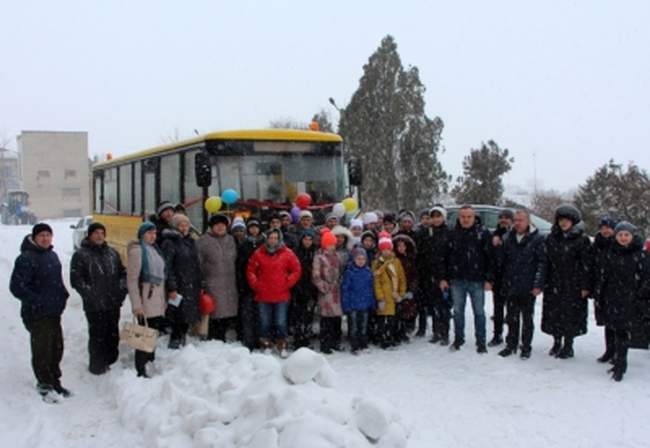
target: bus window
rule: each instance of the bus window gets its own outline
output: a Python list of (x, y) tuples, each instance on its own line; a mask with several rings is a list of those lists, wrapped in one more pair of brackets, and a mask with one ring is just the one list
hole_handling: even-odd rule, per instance
[(121, 213), (131, 215), (132, 211), (132, 193), (131, 189), (132, 185), (132, 174), (131, 172), (132, 168), (131, 164), (119, 166), (119, 183), (120, 181), (119, 189), (120, 193), (119, 198), (119, 209)]
[(184, 192), (185, 196), (183, 200), (189, 218), (193, 225), (198, 228), (202, 228), (203, 209), (202, 188), (196, 184), (194, 160), (195, 154), (199, 151), (191, 151), (184, 154), (185, 159), (184, 188)]
[(145, 218), (152, 214), (155, 215), (157, 202), (156, 195), (156, 190), (155, 179), (156, 175), (155, 171), (145, 171), (144, 182), (145, 183), (144, 188), (145, 210), (144, 209)]
[(138, 161), (133, 165), (134, 169), (134, 204), (133, 211), (135, 215), (142, 215), (142, 163)]
[(174, 204), (180, 202), (180, 163), (179, 154), (172, 154), (161, 158), (160, 167), (160, 177), (161, 201), (168, 201)]
[(240, 158), (239, 156), (227, 156), (218, 158), (218, 165), (221, 191), (228, 189), (233, 189), (239, 192), (241, 191), (239, 162)]
[(116, 214), (118, 210), (117, 197), (117, 167), (112, 167), (114, 168), (109, 168), (104, 171), (104, 202), (103, 213), (108, 214)]
[(94, 209), (95, 213), (100, 214), (102, 213), (102, 186), (103, 188), (102, 179), (102, 172), (97, 172), (95, 176), (94, 183)]

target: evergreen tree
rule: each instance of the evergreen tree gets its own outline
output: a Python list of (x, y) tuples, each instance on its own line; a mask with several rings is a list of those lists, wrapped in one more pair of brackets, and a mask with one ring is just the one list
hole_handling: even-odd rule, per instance
[(595, 233), (601, 217), (605, 215), (611, 215), (623, 220), (627, 220), (638, 226), (645, 235), (650, 235), (650, 179), (647, 172), (633, 163), (628, 164), (626, 171), (622, 165), (612, 160), (601, 167), (579, 187), (575, 200), (577, 206), (582, 212), (588, 232)]
[(511, 170), (514, 158), (510, 157), (508, 149), (501, 149), (495, 141), (491, 140), (482, 144), (480, 149), (471, 149), (470, 154), (463, 159), (463, 176), (459, 176), (451, 194), (458, 203), (469, 203), (499, 205), (502, 199), (504, 189), (502, 176)]
[(320, 132), (328, 132), (333, 133), (334, 129), (333, 125), (331, 121), (329, 113), (322, 108), (318, 113), (314, 114), (311, 121), (318, 123)]
[(424, 112), (424, 87), (420, 82), (417, 68), (404, 70), (393, 37), (386, 36), (364, 66), (364, 72), (357, 89), (347, 107), (342, 111), (339, 130), (345, 141), (346, 157), (360, 159), (364, 176), (361, 192), (365, 208), (382, 208), (388, 210), (432, 204), (436, 195), (446, 189), (447, 176), (442, 169), (437, 156), (440, 149), (440, 136), (443, 126), (441, 118), (429, 119)]

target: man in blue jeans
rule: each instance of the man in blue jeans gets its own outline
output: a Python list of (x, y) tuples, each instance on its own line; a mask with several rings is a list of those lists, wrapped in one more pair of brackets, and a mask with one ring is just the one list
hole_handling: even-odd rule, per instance
[(467, 296), (469, 295), (474, 316), (476, 344), (478, 354), (487, 353), (486, 344), (486, 322), (484, 308), (484, 291), (492, 289), (493, 278), (492, 269), (492, 252), (491, 235), (489, 231), (483, 227), (473, 208), (466, 204), (459, 209), (458, 221), (454, 229), (450, 232), (445, 254), (444, 273), (443, 279), (440, 283), (440, 287), (443, 291), (450, 289), (453, 302), (453, 312), (455, 339), (449, 350), (458, 351), (465, 342), (464, 328), (465, 324), (465, 311)]

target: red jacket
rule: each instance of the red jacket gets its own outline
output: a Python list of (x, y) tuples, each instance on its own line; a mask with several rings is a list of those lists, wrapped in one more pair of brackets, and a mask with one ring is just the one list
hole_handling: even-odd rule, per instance
[(291, 250), (284, 246), (272, 254), (267, 253), (266, 246), (260, 246), (251, 257), (247, 265), (246, 275), (249, 285), (254, 292), (256, 301), (264, 303), (278, 303), (288, 301), (291, 295), (290, 290), (297, 283), (301, 276), (302, 270), (299, 260)]

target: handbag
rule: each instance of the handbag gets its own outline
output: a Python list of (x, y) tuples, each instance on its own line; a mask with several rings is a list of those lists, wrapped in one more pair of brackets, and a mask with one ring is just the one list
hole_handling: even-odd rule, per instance
[(120, 333), (120, 341), (133, 349), (149, 353), (153, 353), (155, 351), (157, 339), (159, 334), (158, 330), (148, 327), (146, 316), (144, 320), (145, 325), (140, 325), (134, 316), (133, 322), (125, 322)]

